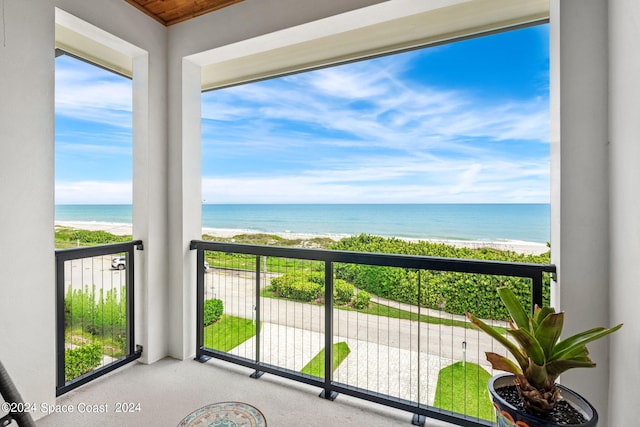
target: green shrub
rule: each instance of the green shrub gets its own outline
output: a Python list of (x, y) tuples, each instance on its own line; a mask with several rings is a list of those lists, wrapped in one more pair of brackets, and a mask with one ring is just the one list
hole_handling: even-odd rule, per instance
[(222, 315), (224, 311), (223, 301), (219, 299), (209, 299), (204, 302), (204, 326), (207, 326), (219, 320)]
[[(496, 289), (503, 286), (510, 287), (524, 304), (526, 310), (531, 310), (531, 280), (523, 278), (452, 272), (423, 270), (419, 272), (413, 269), (353, 264), (336, 264), (336, 278), (348, 281), (358, 288), (389, 299), (446, 311), (455, 314), (463, 314), (468, 311), (476, 313), (479, 317), (504, 320), (509, 318), (507, 310), (495, 300)], [(546, 264), (550, 263), (550, 254), (532, 255), (524, 255), (509, 251), (502, 251), (485, 248), (478, 249), (460, 248), (440, 243), (420, 242), (415, 243), (394, 238), (388, 239), (382, 237), (363, 235), (341, 239), (330, 249), (362, 252), (387, 253), (427, 256)], [(543, 289), (543, 303), (548, 305), (550, 292), (549, 276), (544, 276)]]
[(368, 308), (370, 301), (371, 297), (369, 293), (365, 291), (361, 290), (353, 297), (352, 302), (352, 306), (355, 308), (360, 310)]
[(310, 281), (306, 281), (300, 280), (291, 283), (284, 296), (284, 297), (289, 298), (296, 300), (303, 301), (311, 301), (315, 300), (319, 298), (323, 295), (323, 291), (322, 286)]
[(126, 311), (126, 293), (124, 285), (120, 290), (112, 289), (104, 293), (102, 288), (97, 296), (95, 284), (91, 289), (87, 286), (82, 289), (73, 290), (69, 287), (65, 299), (65, 328), (70, 329), (80, 328), (85, 332), (95, 336), (113, 339), (121, 344), (123, 351), (126, 340), (126, 328), (127, 324)]
[(348, 304), (352, 299), (354, 295), (354, 286), (342, 279), (336, 279), (334, 282), (334, 297), (337, 304), (344, 305)]
[(275, 288), (276, 293), (281, 297), (307, 302), (313, 301), (319, 298), (323, 295), (323, 285), (324, 281), (322, 273), (311, 272), (306, 274), (301, 273), (295, 274), (286, 274), (276, 278), (272, 279), (271, 283)]
[(67, 382), (82, 375), (90, 371), (99, 366), (102, 360), (102, 348), (100, 344), (90, 344), (78, 348), (65, 350), (65, 378)]

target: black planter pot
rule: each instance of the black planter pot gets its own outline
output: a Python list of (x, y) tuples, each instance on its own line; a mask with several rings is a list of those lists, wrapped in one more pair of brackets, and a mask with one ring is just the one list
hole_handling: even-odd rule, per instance
[[(496, 390), (505, 387), (514, 385), (514, 376), (509, 374), (503, 374), (492, 377), (489, 382), (488, 386), (496, 411), (498, 427), (557, 427), (555, 426), (567, 427), (540, 418), (517, 409), (497, 394)], [(578, 427), (596, 427), (598, 420), (597, 411), (587, 400), (571, 390), (559, 384), (561, 396), (566, 401), (575, 409), (582, 414), (587, 421), (585, 423), (571, 425)]]

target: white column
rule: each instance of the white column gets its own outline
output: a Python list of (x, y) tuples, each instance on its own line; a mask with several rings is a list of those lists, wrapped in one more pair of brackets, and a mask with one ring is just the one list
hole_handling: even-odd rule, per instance
[[(54, 7), (48, 2), (5, 1), (0, 13), (0, 149), (0, 256), (3, 276), (0, 282), (0, 359), (25, 401), (51, 404), (55, 402), (55, 331), (55, 264), (53, 230), (54, 218)], [(39, 412), (33, 415), (39, 418), (43, 415)]]
[(611, 233), (611, 259), (610, 314), (611, 324), (624, 323), (624, 327), (610, 338), (609, 426), (632, 425), (637, 417), (638, 400), (640, 393), (640, 319), (638, 315), (640, 298), (640, 145), (640, 52), (637, 47), (640, 36), (640, 3), (635, 0), (609, 0), (609, 114)]
[(183, 359), (195, 356), (196, 313), (195, 309), (196, 299), (196, 276), (195, 253), (189, 249), (191, 240), (201, 238), (201, 75), (200, 67), (186, 60), (180, 60), (180, 67), (174, 62), (169, 67), (174, 71), (179, 69), (180, 73), (170, 74), (171, 95), (175, 96), (175, 102), (170, 101), (170, 144), (169, 165), (170, 163), (169, 190), (170, 280), (169, 286), (170, 356)]
[[(552, 260), (559, 268), (558, 281), (552, 294), (552, 303), (566, 312), (565, 334), (574, 333), (593, 327), (609, 325), (609, 235), (607, 83), (607, 0), (551, 0), (550, 5), (550, 36), (551, 128), (551, 172)], [(609, 364), (606, 339), (589, 345), (591, 356), (599, 365), (594, 369), (575, 369), (562, 376), (562, 382), (587, 398), (597, 409), (602, 419), (607, 419)]]

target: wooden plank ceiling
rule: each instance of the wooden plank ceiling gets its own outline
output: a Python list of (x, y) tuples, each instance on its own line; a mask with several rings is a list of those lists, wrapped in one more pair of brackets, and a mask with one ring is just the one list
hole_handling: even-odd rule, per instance
[(240, 2), (244, 0), (124, 0), (128, 3), (134, 6), (163, 24), (169, 26)]

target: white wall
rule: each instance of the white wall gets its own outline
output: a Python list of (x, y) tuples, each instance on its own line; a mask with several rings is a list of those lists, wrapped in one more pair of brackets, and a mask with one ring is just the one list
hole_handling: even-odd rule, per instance
[(638, 316), (640, 297), (640, 127), (640, 52), (637, 47), (640, 36), (640, 3), (635, 0), (609, 0), (609, 106), (609, 144), (610, 154), (611, 254), (610, 319), (611, 325), (624, 322), (625, 326), (610, 339), (609, 427), (627, 425), (637, 418), (637, 405), (640, 392), (640, 321)]
[[(609, 325), (609, 239), (607, 82), (607, 0), (552, 0), (550, 21), (551, 67), (551, 198), (552, 220), (551, 248), (552, 260), (558, 267), (558, 280), (552, 296), (552, 303), (568, 313), (565, 322), (565, 334), (574, 333), (593, 327)], [(599, 364), (598, 368), (574, 370), (562, 376), (562, 382), (587, 398), (596, 407), (602, 419), (606, 420), (608, 404), (609, 365), (606, 339), (589, 345), (592, 358)]]
[(0, 147), (0, 244), (2, 275), (0, 282), (0, 358), (25, 400), (51, 403), (55, 395), (55, 328), (54, 293), (55, 275), (53, 234), (54, 200), (53, 196), (54, 164), (53, 128), (54, 66), (53, 36), (54, 32), (54, 6), (43, 7), (43, 2), (22, 2), (10, 1), (4, 3), (4, 21), (7, 25), (0, 33)]
[(2, 35), (7, 34), (0, 41), (0, 198), (4, 202), (0, 214), (0, 256), (3, 261), (3, 276), (0, 282), (0, 326), (1, 334), (0, 358), (27, 402), (53, 403), (55, 399), (55, 273), (53, 236), (54, 214), (54, 70), (55, 6), (150, 52), (148, 88), (148, 118), (138, 123), (138, 132), (134, 131), (134, 140), (144, 130), (142, 140), (148, 141), (148, 147), (137, 145), (134, 149), (134, 174), (146, 176), (146, 198), (140, 198), (141, 188), (134, 189), (134, 209), (145, 211), (145, 223), (134, 223), (134, 236), (145, 240), (146, 252), (139, 256), (146, 271), (142, 271), (152, 285), (141, 290), (149, 295), (142, 319), (160, 318), (143, 338), (146, 351), (158, 358), (165, 355), (168, 340), (163, 331), (167, 321), (164, 315), (167, 302), (164, 270), (166, 265), (166, 130), (165, 77), (166, 29), (121, 0), (101, 0), (99, 10), (94, 3), (81, 0), (62, 0), (53, 2), (5, 1)]

